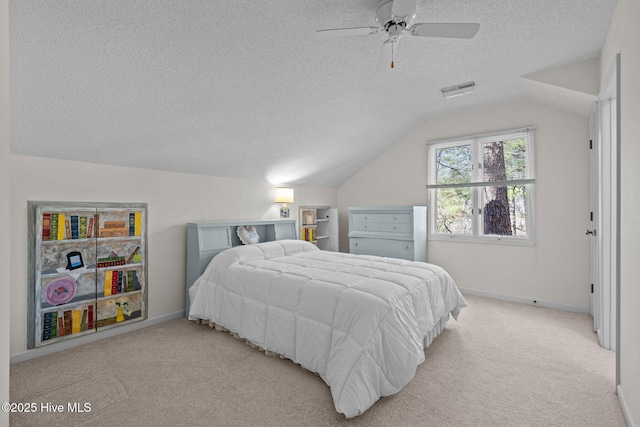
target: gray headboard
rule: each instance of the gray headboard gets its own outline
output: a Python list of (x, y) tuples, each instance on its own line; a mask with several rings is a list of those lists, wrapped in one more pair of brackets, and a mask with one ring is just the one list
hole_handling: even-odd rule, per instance
[(292, 219), (285, 220), (277, 219), (273, 220), (248, 220), (213, 222), (196, 222), (187, 224), (187, 262), (186, 285), (185, 314), (188, 318), (190, 303), (189, 290), (197, 278), (202, 274), (213, 257), (222, 251), (242, 244), (237, 235), (237, 227), (250, 225), (254, 226), (259, 236), (259, 241), (263, 242), (287, 239), (296, 239), (296, 221)]

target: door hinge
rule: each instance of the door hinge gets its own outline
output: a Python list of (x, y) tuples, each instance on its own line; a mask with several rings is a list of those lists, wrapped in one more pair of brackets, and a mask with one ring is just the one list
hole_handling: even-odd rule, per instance
[(593, 212), (590, 212), (590, 221), (593, 221)]
[(594, 284), (591, 284), (591, 293), (594, 293)]
[(589, 148), (592, 149), (593, 147), (593, 142), (591, 139), (589, 142)]

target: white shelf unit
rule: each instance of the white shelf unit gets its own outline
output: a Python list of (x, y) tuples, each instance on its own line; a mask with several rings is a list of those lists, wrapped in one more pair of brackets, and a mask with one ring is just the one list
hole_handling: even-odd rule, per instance
[(323, 250), (338, 251), (338, 218), (337, 209), (326, 206), (300, 206), (298, 218), (299, 232), (299, 238), (310, 242), (318, 246), (318, 248)]

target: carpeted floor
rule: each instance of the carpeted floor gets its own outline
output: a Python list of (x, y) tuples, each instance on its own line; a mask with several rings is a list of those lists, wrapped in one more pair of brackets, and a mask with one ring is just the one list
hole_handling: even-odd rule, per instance
[[(11, 366), (11, 402), (35, 403), (36, 413), (11, 414), (11, 426), (333, 426), (346, 425), (381, 426), (626, 426), (615, 392), (615, 354), (599, 347), (592, 331), (592, 318), (586, 315), (471, 296), (466, 296), (470, 307), (464, 308), (458, 322), (450, 320), (444, 332), (426, 351), (426, 362), (419, 366), (415, 378), (398, 394), (383, 398), (361, 416), (348, 420), (335, 411), (328, 386), (317, 376), (286, 360), (268, 357), (229, 335), (182, 318)], [(75, 407), (85, 412), (69, 412)]]

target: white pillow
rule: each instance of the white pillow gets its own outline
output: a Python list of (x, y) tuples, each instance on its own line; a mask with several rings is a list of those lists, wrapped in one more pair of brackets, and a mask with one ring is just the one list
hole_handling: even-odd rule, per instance
[(237, 234), (241, 242), (246, 245), (250, 244), (254, 244), (259, 242), (259, 236), (255, 227), (251, 225), (247, 226), (237, 226)]

